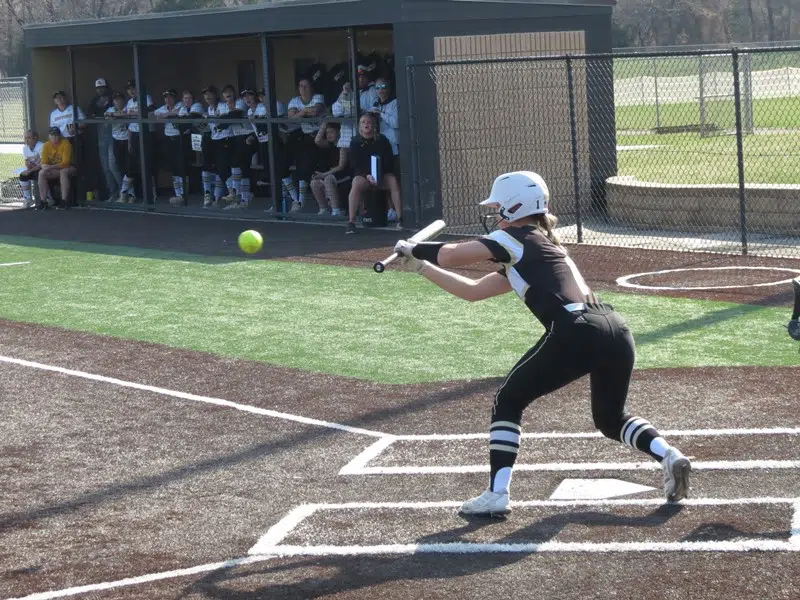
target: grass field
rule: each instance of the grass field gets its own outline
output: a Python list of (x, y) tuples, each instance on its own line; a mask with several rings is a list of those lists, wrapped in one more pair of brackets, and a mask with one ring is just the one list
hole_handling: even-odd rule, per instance
[[(647, 135), (620, 135), (617, 139), (618, 145), (656, 145), (660, 147), (631, 151), (618, 151), (618, 175), (632, 175), (643, 181), (653, 181), (669, 183), (716, 184), (738, 184), (736, 145), (736, 136), (718, 136), (702, 138), (696, 133), (681, 134)], [(800, 132), (796, 134), (761, 134), (744, 136), (743, 143), (745, 178), (747, 183), (767, 183), (800, 184), (800, 166), (797, 159), (800, 142)]]
[[(655, 104), (624, 106), (618, 106), (615, 110), (617, 131), (654, 129), (658, 126), (665, 127), (701, 124), (699, 102), (685, 102), (683, 103), (661, 103), (657, 109)], [(778, 129), (800, 129), (800, 97), (788, 97), (786, 98), (765, 98), (753, 100), (753, 128)], [(735, 129), (735, 110), (733, 98), (729, 99), (708, 101), (705, 104), (705, 123), (714, 124), (723, 129)]]
[[(615, 80), (620, 80), (644, 76), (675, 77), (697, 75), (700, 68), (699, 64), (702, 59), (705, 70), (722, 70), (731, 69), (732, 60), (730, 55), (709, 55), (701, 57), (695, 56), (688, 56), (637, 58), (614, 58), (614, 74)], [(754, 53), (750, 55), (752, 71), (770, 70), (788, 67), (800, 68), (800, 51), (773, 51), (764, 53)]]
[[(369, 270), (271, 261), (201, 259), (196, 256), (8, 237), (0, 239), (0, 263), (30, 261), (29, 265), (0, 269), (0, 317), (255, 360), (283, 366), (391, 383), (406, 383), (503, 375), (542, 332), (523, 307), (511, 294), (473, 305), (445, 295), (417, 275), (393, 272), (377, 279)], [(638, 367), (769, 365), (795, 364), (796, 356), (786, 353), (782, 341), (786, 332), (774, 324), (783, 320), (785, 310), (703, 301), (608, 293), (602, 298), (613, 303), (630, 322), (639, 343)], [(498, 312), (511, 324), (507, 331), (498, 330), (496, 323)], [(477, 341), (483, 350), (477, 354), (472, 351)]]
[(14, 177), (14, 170), (23, 166), (22, 157), (15, 154), (4, 154), (0, 153), (0, 181), (2, 181)]

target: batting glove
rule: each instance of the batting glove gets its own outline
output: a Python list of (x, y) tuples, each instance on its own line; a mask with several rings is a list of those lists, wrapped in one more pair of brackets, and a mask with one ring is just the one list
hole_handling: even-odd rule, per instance
[(409, 258), (413, 258), (412, 253), (413, 249), (416, 245), (416, 243), (405, 240), (399, 240), (394, 247), (394, 251), (402, 256)]

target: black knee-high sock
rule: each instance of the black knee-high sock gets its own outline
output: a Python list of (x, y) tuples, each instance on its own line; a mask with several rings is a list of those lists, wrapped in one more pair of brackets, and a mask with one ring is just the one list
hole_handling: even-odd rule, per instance
[(516, 459), (520, 444), (521, 428), (519, 424), (509, 421), (493, 421), (490, 427), (490, 490), (495, 492), (508, 493), (511, 479), (511, 472)]
[(623, 424), (619, 431), (618, 439), (628, 446), (644, 452), (660, 462), (664, 457), (665, 452), (670, 446), (653, 426), (646, 420), (642, 418), (626, 416), (623, 420)]
[(792, 320), (796, 320), (800, 319), (800, 276), (792, 281), (795, 296), (794, 303), (794, 307), (792, 316)]

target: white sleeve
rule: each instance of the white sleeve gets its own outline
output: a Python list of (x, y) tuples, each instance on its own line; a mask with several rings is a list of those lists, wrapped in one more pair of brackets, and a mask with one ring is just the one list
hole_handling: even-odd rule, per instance
[(201, 114), (203, 113), (203, 109), (202, 105), (198, 102), (195, 103), (191, 105), (190, 112), (193, 113), (197, 113)]
[(78, 107), (77, 110), (77, 115), (78, 119), (84, 119), (86, 118), (85, 115), (80, 107)]
[(393, 129), (398, 128), (398, 116), (397, 101), (396, 99), (382, 107), (381, 116), (382, 121), (386, 123), (387, 126)]
[(312, 99), (312, 103), (315, 104), (320, 104), (325, 105), (325, 100), (323, 95), (321, 94), (315, 94)]
[(295, 97), (289, 102), (288, 106), (288, 110), (295, 109), (300, 111), (303, 107), (301, 102), (300, 97)]
[(511, 258), (511, 265), (515, 264), (522, 259), (524, 249), (523, 244), (508, 233), (502, 230), (496, 230), (483, 237), (494, 241), (498, 243), (507, 251)]

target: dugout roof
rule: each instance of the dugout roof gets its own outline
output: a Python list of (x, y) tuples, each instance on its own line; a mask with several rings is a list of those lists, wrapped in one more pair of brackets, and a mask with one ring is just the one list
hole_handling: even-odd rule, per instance
[(616, 0), (280, 0), (276, 1), (239, 7), (148, 14), (123, 17), (33, 25), (25, 26), (25, 44), (31, 48), (78, 46), (90, 44), (168, 40), (296, 31), (423, 22), (529, 18), (535, 10), (537, 18), (570, 14), (589, 14), (608, 13)]

